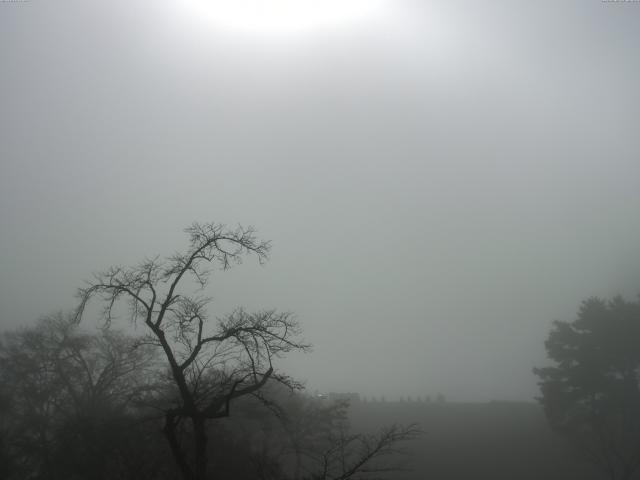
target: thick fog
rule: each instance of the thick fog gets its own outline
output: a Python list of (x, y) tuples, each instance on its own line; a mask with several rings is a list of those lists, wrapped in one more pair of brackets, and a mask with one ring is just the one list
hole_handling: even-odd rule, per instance
[(622, 294), (630, 298), (640, 292), (640, 55), (640, 4), (631, 2), (571, 1), (466, 1), (388, 0), (355, 9), (348, 21), (272, 31), (221, 23), (194, 7), (204, 1), (58, 1), (0, 2), (0, 327), (28, 325), (44, 314), (75, 307), (74, 293), (92, 273), (115, 264), (128, 265), (153, 255), (169, 255), (188, 246), (182, 229), (195, 221), (250, 225), (273, 244), (271, 260), (262, 267), (251, 259), (231, 271), (214, 274), (210, 288), (214, 318), (238, 306), (295, 311), (314, 352), (285, 358), (278, 367), (319, 391), (342, 391), (393, 398), (442, 393), (453, 401), (530, 400), (538, 393), (532, 367), (545, 364), (544, 341), (554, 319), (573, 320), (579, 302), (588, 296)]

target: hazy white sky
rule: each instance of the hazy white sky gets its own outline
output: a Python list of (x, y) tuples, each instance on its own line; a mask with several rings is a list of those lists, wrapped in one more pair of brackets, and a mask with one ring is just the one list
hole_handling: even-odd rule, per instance
[(131, 264), (150, 254), (169, 254), (187, 244), (181, 230), (194, 220), (250, 224), (274, 244), (272, 259), (264, 268), (248, 263), (234, 271), (213, 277), (214, 313), (225, 313), (237, 305), (295, 311), (315, 352), (283, 362), (282, 368), (320, 390), (346, 390), (387, 397), (444, 393), (453, 400), (531, 399), (537, 392), (531, 368), (544, 362), (544, 341), (553, 318), (571, 319), (579, 301), (587, 296), (640, 293), (640, 29), (640, 3), (604, 3), (600, 1), (466, 1), (390, 0), (341, 2), (327, 2), (330, 12), (307, 0), (307, 11), (288, 12), (286, 0), (276, 0), (283, 14), (264, 27), (262, 16), (232, 17), (231, 0), (75, 1), (0, 2), (0, 326), (12, 327), (32, 322), (44, 313), (74, 307), (74, 291), (92, 272), (114, 264)]

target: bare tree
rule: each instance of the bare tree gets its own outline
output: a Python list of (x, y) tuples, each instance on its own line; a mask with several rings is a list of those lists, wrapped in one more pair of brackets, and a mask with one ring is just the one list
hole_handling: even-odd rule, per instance
[(317, 467), (315, 472), (307, 477), (306, 480), (341, 480), (365, 478), (372, 479), (382, 479), (389, 473), (404, 470), (402, 463), (390, 463), (387, 458), (405, 453), (398, 445), (402, 442), (414, 439), (423, 433), (416, 424), (405, 426), (395, 424), (382, 429), (376, 434), (349, 433), (347, 429), (341, 429), (329, 438), (329, 446), (316, 454)]
[[(336, 401), (315, 397), (299, 392), (288, 392), (274, 384), (274, 388), (269, 388), (269, 398), (274, 399), (278, 409), (274, 419), (276, 423), (264, 429), (268, 434), (262, 438), (263, 444), (252, 460), (258, 467), (256, 477), (262, 480), (312, 480), (381, 479), (391, 477), (397, 472), (407, 469), (407, 452), (402, 444), (422, 434), (417, 424), (403, 425), (394, 424), (369, 433), (354, 433), (350, 427), (349, 416), (350, 402), (348, 398), (336, 395)], [(279, 459), (279, 471), (269, 468), (273, 458)]]
[[(207, 309), (211, 299), (200, 294), (208, 284), (210, 268), (228, 269), (248, 255), (255, 255), (261, 264), (268, 258), (270, 244), (257, 239), (252, 228), (230, 228), (213, 223), (201, 224), (195, 223), (185, 230), (189, 237), (189, 246), (184, 253), (178, 253), (161, 260), (158, 256), (131, 267), (114, 267), (95, 275), (94, 281), (78, 291), (80, 302), (75, 319), (80, 321), (88, 301), (97, 296), (103, 303), (103, 319), (106, 326), (110, 324), (121, 301), (128, 305), (132, 322), (143, 324), (147, 330), (146, 341), (161, 348), (177, 392), (177, 401), (164, 410), (164, 432), (179, 470), (185, 480), (204, 480), (207, 476), (207, 421), (230, 416), (232, 401), (242, 396), (255, 395), (271, 379), (293, 387), (297, 386), (291, 379), (276, 372), (272, 362), (285, 353), (296, 350), (305, 351), (310, 347), (299, 339), (300, 331), (298, 323), (290, 313), (279, 313), (272, 310), (250, 313), (240, 309), (215, 320), (210, 319)], [(189, 442), (182, 439), (179, 433), (186, 423), (192, 436)]]
[(351, 433), (348, 418), (349, 401), (342, 399), (326, 405), (313, 399), (302, 400), (297, 413), (286, 415), (283, 419), (283, 426), (291, 445), (294, 457), (292, 476), (293, 480), (340, 480), (364, 478), (383, 478), (388, 474), (404, 469), (401, 454), (407, 453), (400, 447), (402, 443), (423, 434), (416, 423), (406, 426), (395, 424), (384, 427), (374, 434)]

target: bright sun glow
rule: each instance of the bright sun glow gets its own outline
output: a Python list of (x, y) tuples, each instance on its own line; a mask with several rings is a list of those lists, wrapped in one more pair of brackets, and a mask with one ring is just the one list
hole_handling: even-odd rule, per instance
[(283, 34), (301, 32), (325, 28), (333, 28), (356, 22), (379, 12), (386, 0), (189, 0), (198, 16), (209, 21), (218, 28), (255, 33), (264, 33)]

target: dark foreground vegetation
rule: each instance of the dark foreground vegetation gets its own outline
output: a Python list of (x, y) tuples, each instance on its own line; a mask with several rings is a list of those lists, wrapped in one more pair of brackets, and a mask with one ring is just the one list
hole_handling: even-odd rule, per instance
[[(638, 478), (640, 468), (640, 301), (589, 299), (583, 303), (574, 322), (555, 322), (545, 347), (554, 365), (533, 370), (540, 380), (542, 405), (523, 403), (447, 404), (441, 395), (436, 402), (360, 402), (356, 394), (310, 396), (296, 380), (277, 370), (277, 360), (291, 351), (308, 351), (294, 314), (272, 310), (248, 312), (240, 308), (220, 317), (210, 316), (211, 299), (205, 293), (212, 267), (225, 270), (250, 255), (265, 262), (271, 245), (257, 239), (252, 228), (229, 229), (217, 224), (194, 224), (187, 229), (189, 244), (185, 251), (165, 258), (151, 257), (134, 266), (108, 268), (79, 291), (79, 308), (69, 316), (61, 313), (44, 318), (37, 325), (4, 334), (0, 343), (0, 480), (203, 480), (226, 479), (298, 480), (399, 479), (593, 479), (630, 480)], [(102, 328), (90, 333), (82, 326), (92, 301), (103, 308), (96, 315)], [(139, 335), (131, 337), (112, 327), (112, 321), (126, 313)]]
[[(368, 434), (352, 433), (348, 426), (345, 402), (325, 402), (302, 394), (300, 383), (276, 369), (276, 361), (290, 351), (306, 351), (310, 347), (302, 339), (299, 325), (292, 313), (269, 310), (248, 312), (241, 308), (214, 318), (210, 312), (212, 299), (205, 292), (212, 269), (225, 270), (251, 256), (263, 263), (268, 257), (270, 243), (257, 238), (252, 228), (196, 223), (185, 230), (189, 237), (187, 249), (166, 257), (155, 256), (129, 267), (114, 266), (98, 274), (78, 292), (79, 306), (73, 315), (55, 315), (30, 328), (7, 334), (0, 347), (0, 477), (13, 480), (34, 479), (204, 480), (229, 478), (346, 480), (372, 474), (381, 475), (394, 471), (395, 446), (420, 434), (415, 425), (390, 425)], [(90, 334), (80, 328), (91, 300), (100, 305), (101, 332)], [(144, 332), (134, 338), (112, 330), (112, 322), (125, 311), (131, 323)]]
[[(171, 450), (164, 427), (165, 411), (179, 407), (180, 399), (169, 373), (162, 369), (155, 349), (138, 338), (132, 338), (111, 330), (91, 334), (81, 331), (73, 320), (60, 314), (42, 320), (36, 327), (5, 334), (0, 347), (0, 478), (8, 480), (39, 479), (47, 480), (78, 479), (130, 480), (177, 479), (184, 475)], [(350, 433), (346, 402), (320, 399), (285, 387), (280, 382), (266, 382), (259, 395), (246, 395), (233, 401), (233, 414), (206, 424), (208, 479), (335, 479), (358, 478), (362, 472), (390, 473), (396, 466), (396, 448), (402, 441), (417, 437), (419, 432), (414, 426), (402, 427), (395, 424), (364, 433)], [(187, 462), (192, 462), (195, 455), (193, 427), (185, 421), (176, 423), (173, 435)], [(215, 370), (198, 379), (200, 387), (212, 388), (219, 380)]]
[(640, 476), (640, 300), (628, 301), (619, 296), (607, 301), (599, 298), (590, 298), (582, 302), (574, 321), (555, 321), (545, 345), (549, 358), (554, 362), (553, 366), (534, 369), (534, 373), (540, 378), (541, 400), (548, 422), (554, 430), (570, 441), (572, 445), (610, 480), (629, 480)]

